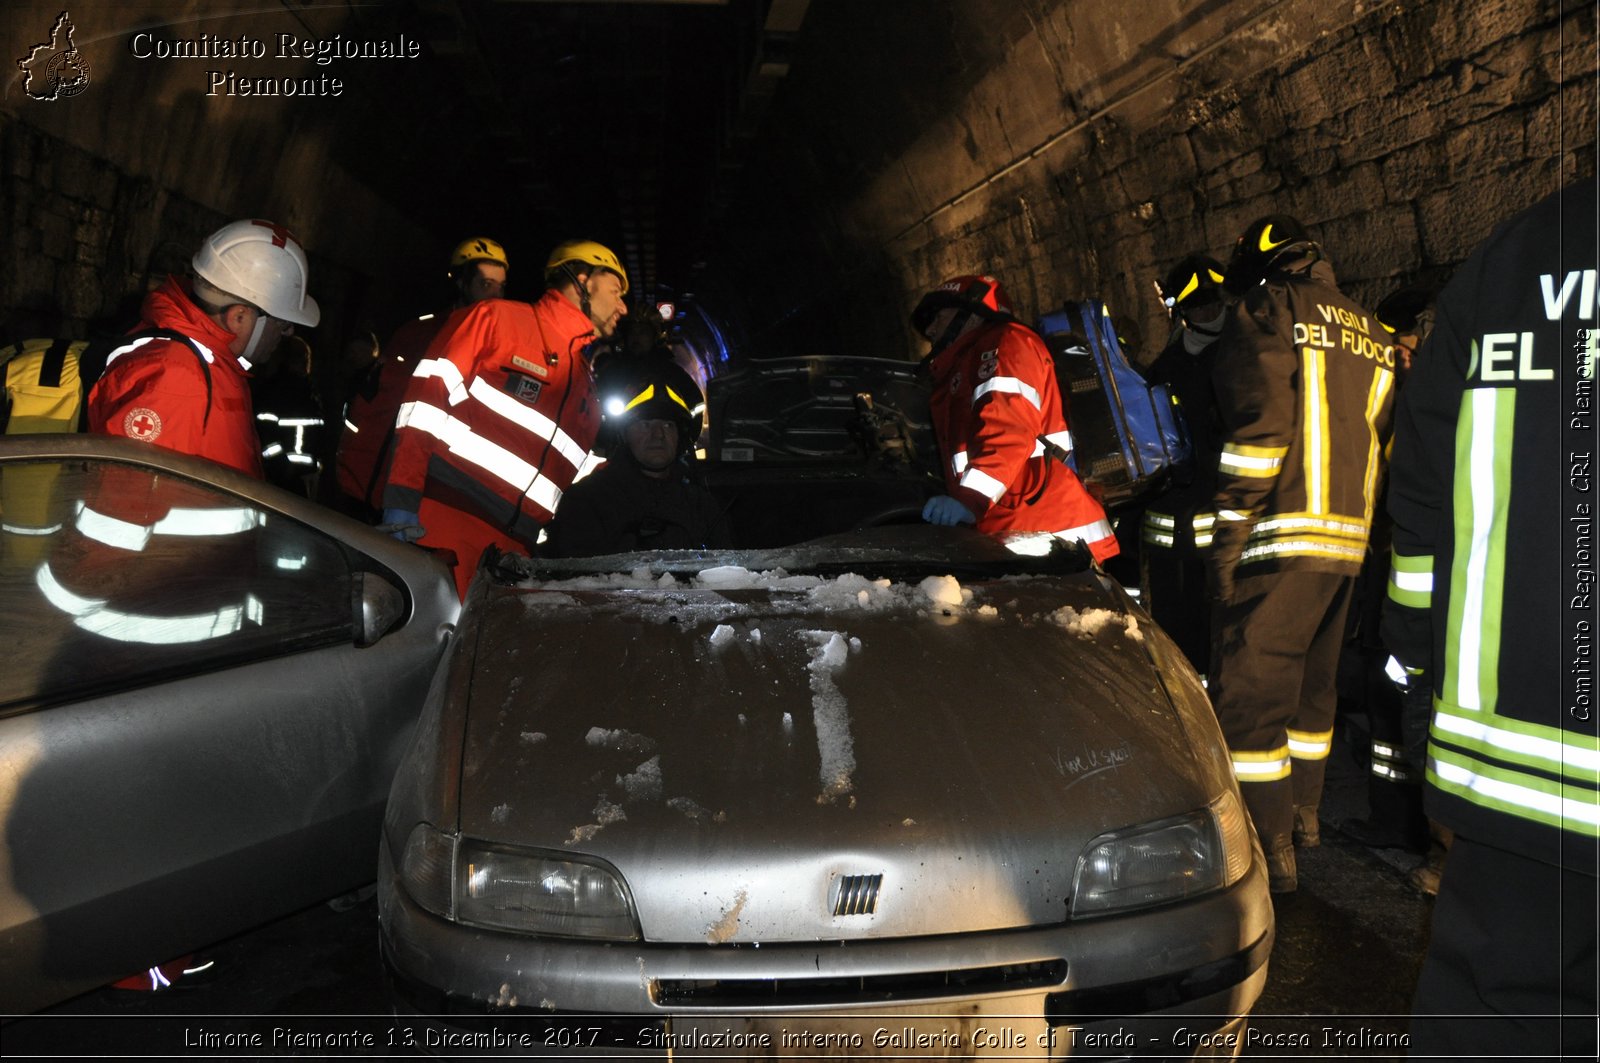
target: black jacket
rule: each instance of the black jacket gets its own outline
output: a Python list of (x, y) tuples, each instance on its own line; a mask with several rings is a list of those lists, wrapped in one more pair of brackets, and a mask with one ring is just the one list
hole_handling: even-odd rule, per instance
[(1184, 331), (1180, 327), (1144, 374), (1150, 385), (1167, 384), (1176, 400), (1190, 435), (1193, 457), (1187, 473), (1145, 504), (1141, 540), (1150, 547), (1175, 550), (1181, 556), (1193, 558), (1210, 546), (1214, 515), (1212, 508), (1222, 431), (1218, 416), (1213, 382), (1218, 346), (1215, 341), (1195, 355), (1184, 347)]
[(1595, 551), (1597, 423), (1593, 369), (1596, 346), (1597, 186), (1592, 178), (1543, 201), (1498, 228), (1467, 260), (1438, 298), (1435, 328), (1418, 356), (1399, 401), (1387, 507), (1393, 520), (1393, 568), (1383, 622), (1383, 637), (1397, 660), (1429, 681), (1433, 693), (1425, 801), (1430, 816), (1466, 837), (1526, 856), (1594, 875), (1600, 820), (1600, 740), (1597, 736)]
[(563, 495), (554, 518), (547, 527), (542, 554), (552, 557), (578, 557), (656, 549), (721, 549), (732, 545), (726, 516), (720, 504), (707, 490), (691, 480), (686, 468), (665, 479), (647, 476), (623, 448), (600, 469), (572, 486)]

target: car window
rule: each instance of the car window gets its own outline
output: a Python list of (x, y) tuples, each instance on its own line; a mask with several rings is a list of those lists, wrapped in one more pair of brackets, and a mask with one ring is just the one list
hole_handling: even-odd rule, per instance
[(116, 463), (54, 460), (6, 463), (0, 470), (0, 626), (9, 659), (0, 674), (0, 713), (91, 696), (353, 639), (351, 570), (341, 546), (328, 536), (217, 488), (157, 470)]

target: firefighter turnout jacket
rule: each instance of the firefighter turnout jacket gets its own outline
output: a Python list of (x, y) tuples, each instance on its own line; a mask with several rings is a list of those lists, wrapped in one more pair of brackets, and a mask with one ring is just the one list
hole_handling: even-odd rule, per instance
[(1391, 423), (1395, 358), (1392, 343), (1375, 317), (1338, 291), (1331, 264), (1308, 253), (1268, 276), (1233, 307), (1218, 344), (1214, 383), (1224, 434), (1219, 461), (1211, 565), (1224, 598), (1233, 579), (1291, 569), (1357, 575), (1365, 555)]
[(1464, 264), (1438, 298), (1435, 328), (1418, 357), (1399, 402), (1388, 505), (1394, 523), (1392, 566), (1382, 635), (1398, 661), (1432, 688), (1432, 720), (1427, 751), (1425, 803), (1430, 816), (1465, 837), (1539, 861), (1594, 875), (1600, 831), (1600, 750), (1595, 711), (1595, 368), (1597, 340), (1597, 187), (1591, 178), (1541, 202), (1498, 228)]
[(1037, 533), (1069, 541), (1082, 540), (1101, 562), (1118, 554), (1117, 542), (1105, 512), (1066, 463), (1046, 453), (1045, 440), (1070, 454), (1072, 443), (1050, 353), (1038, 335), (1015, 321), (1001, 319), (970, 330), (928, 358), (931, 381), (930, 414), (943, 454), (947, 491), (975, 514), (977, 530), (993, 534)]
[(495, 299), (480, 302), (451, 317), (415, 370), (399, 410), (383, 507), (419, 511), (423, 497), (468, 514), (533, 548), (541, 527), (550, 520), (566, 487), (601, 462), (591, 451), (601, 419), (585, 347), (595, 336), (591, 320), (559, 292), (551, 289), (535, 304)]
[(1165, 384), (1170, 388), (1190, 432), (1194, 460), (1188, 473), (1145, 504), (1141, 533), (1142, 543), (1158, 550), (1169, 550), (1186, 559), (1197, 559), (1210, 545), (1214, 516), (1211, 508), (1215, 495), (1217, 460), (1221, 445), (1212, 381), (1219, 347), (1213, 342), (1197, 353), (1191, 353), (1184, 347), (1184, 330), (1180, 327), (1144, 374), (1150, 385)]
[(109, 352), (104, 371), (88, 395), (88, 431), (131, 438), (211, 460), (259, 478), (263, 476), (259, 443), (253, 416), (247, 363), (235, 356), (228, 346), (236, 338), (207, 316), (190, 298), (187, 282), (171, 277), (145, 297), (139, 329), (171, 329), (193, 340), (193, 348), (181, 341), (146, 336), (134, 338)]

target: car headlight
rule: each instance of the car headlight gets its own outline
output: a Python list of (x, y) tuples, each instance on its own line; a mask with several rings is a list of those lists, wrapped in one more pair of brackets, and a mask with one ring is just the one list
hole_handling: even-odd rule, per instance
[(561, 853), (545, 853), (491, 845), (442, 832), (421, 823), (411, 832), (401, 863), (400, 878), (408, 894), (423, 908), (458, 923), (523, 933), (623, 941), (639, 940), (640, 935), (630, 895), (616, 871), (596, 859)]
[(456, 920), (463, 923), (529, 933), (623, 941), (639, 939), (639, 934), (631, 900), (618, 875), (600, 862), (567, 854), (544, 854), (462, 841), (457, 858)]
[(1153, 906), (1195, 896), (1234, 884), (1249, 870), (1251, 855), (1250, 827), (1237, 793), (1230, 788), (1203, 810), (1098, 836), (1078, 859), (1070, 915), (1080, 917)]

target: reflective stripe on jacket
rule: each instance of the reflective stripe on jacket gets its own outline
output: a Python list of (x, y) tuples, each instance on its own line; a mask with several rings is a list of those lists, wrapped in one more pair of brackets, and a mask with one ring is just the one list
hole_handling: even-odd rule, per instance
[(424, 495), (473, 515), (532, 547), (542, 526), (550, 520), (566, 487), (600, 461), (590, 453), (601, 419), (584, 348), (593, 338), (593, 323), (557, 291), (549, 291), (535, 304), (488, 299), (452, 316), (414, 372), (397, 415), (395, 443), (383, 505), (416, 512)]
[(224, 464), (260, 479), (263, 475), (258, 438), (253, 416), (248, 369), (228, 348), (234, 337), (211, 319), (190, 298), (186, 286), (172, 276), (145, 298), (139, 329), (168, 328), (193, 339), (205, 366), (196, 357), (196, 351), (176, 340), (142, 337), (110, 352), (104, 372), (89, 393), (88, 431), (132, 438)]

